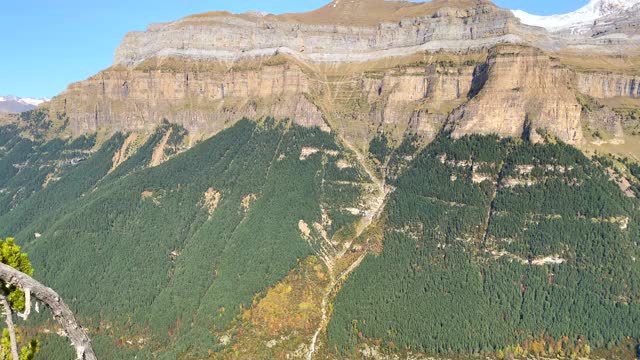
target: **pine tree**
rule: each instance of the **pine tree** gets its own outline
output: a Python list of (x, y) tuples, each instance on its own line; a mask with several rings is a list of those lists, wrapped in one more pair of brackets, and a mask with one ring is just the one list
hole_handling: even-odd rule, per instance
[[(9, 285), (0, 279), (0, 285), (2, 289), (0, 292), (0, 302), (4, 309), (7, 326), (2, 332), (0, 358), (10, 360), (25, 360), (32, 359), (38, 351), (39, 343), (35, 338), (31, 340), (18, 352), (17, 345), (20, 341), (19, 330), (13, 323), (13, 312), (24, 312), (23, 316), (25, 319), (28, 315), (30, 304), (30, 296), (14, 285)], [(15, 244), (13, 238), (9, 238), (5, 240), (0, 239), (0, 262), (10, 266), (30, 276), (33, 274), (33, 269), (26, 253), (22, 253), (19, 246)]]

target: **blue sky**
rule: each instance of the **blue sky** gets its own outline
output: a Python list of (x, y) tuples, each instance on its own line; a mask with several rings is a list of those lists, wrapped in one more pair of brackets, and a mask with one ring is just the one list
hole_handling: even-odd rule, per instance
[[(331, 0), (125, 0), (93, 1), (79, 0), (4, 0), (0, 12), (0, 32), (2, 36), (2, 54), (0, 58), (0, 95), (14, 95), (26, 97), (40, 97), (53, 96), (64, 90), (69, 83), (82, 80), (111, 65), (114, 50), (127, 31), (142, 30), (150, 23), (174, 20), (190, 14), (213, 10), (226, 10), (234, 12), (256, 10), (274, 13), (307, 11), (320, 7)], [(535, 14), (548, 14), (570, 12), (586, 4), (588, 0), (495, 0), (498, 5), (512, 9), (522, 9)]]

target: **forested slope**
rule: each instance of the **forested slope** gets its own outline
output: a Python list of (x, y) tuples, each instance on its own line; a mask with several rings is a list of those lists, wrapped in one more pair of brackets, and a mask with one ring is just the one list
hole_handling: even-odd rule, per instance
[[(484, 135), (453, 140), (444, 133), (421, 151), (419, 137), (409, 136), (394, 149), (382, 132), (371, 141), (369, 162), (379, 177), (386, 176), (386, 186), (371, 181), (360, 160), (331, 133), (270, 119), (257, 122), (245, 120), (189, 148), (185, 129), (166, 122), (151, 133), (118, 133), (97, 143), (96, 136), (46, 141), (41, 137), (27, 136), (15, 125), (0, 128), (0, 237), (15, 236), (34, 262), (35, 276), (59, 291), (89, 329), (101, 358), (238, 358), (306, 356), (312, 336), (318, 328), (315, 358), (355, 358), (376, 351), (450, 356), (589, 356), (593, 352), (637, 345), (640, 326), (639, 220), (635, 163), (625, 159), (588, 158), (576, 149), (548, 138), (545, 145)], [(44, 320), (28, 330), (42, 339), (43, 356), (55, 359), (71, 355), (63, 340), (45, 334), (54, 328)], [(634, 183), (625, 186), (624, 175)]]
[[(255, 296), (284, 277), (303, 259), (320, 251), (320, 245), (302, 236), (299, 223), (322, 224), (329, 235), (355, 222), (360, 216), (344, 209), (359, 206), (363, 188), (369, 181), (365, 173), (352, 164), (351, 155), (338, 144), (333, 135), (320, 130), (298, 127), (289, 122), (268, 119), (258, 123), (246, 120), (157, 166), (149, 166), (150, 155), (172, 127), (167, 123), (140, 145), (136, 153), (112, 170), (113, 160), (128, 136), (117, 134), (85, 161), (45, 188), (40, 188), (26, 200), (0, 215), (0, 230), (14, 234), (28, 252), (37, 270), (36, 275), (61, 293), (95, 332), (98, 352), (107, 357), (151, 356), (152, 352), (163, 358), (174, 358), (180, 355), (202, 356), (222, 348), (215, 334), (222, 332), (243, 308), (248, 308)], [(40, 156), (39, 146), (27, 154)], [(13, 164), (7, 152), (2, 159)]]
[(534, 356), (563, 354), (586, 355), (591, 349), (609, 347), (640, 335), (640, 268), (636, 261), (640, 255), (637, 241), (639, 234), (638, 199), (626, 197), (609, 176), (611, 163), (604, 159), (589, 160), (575, 148), (561, 144), (534, 145), (523, 141), (472, 136), (453, 141), (444, 136), (429, 145), (394, 183), (396, 189), (386, 208), (384, 249), (380, 255), (368, 257), (348, 280), (337, 297), (328, 333), (330, 348), (347, 355), (372, 344), (382, 344), (383, 348), (415, 351), (444, 355), (485, 352), (521, 356), (525, 351)]

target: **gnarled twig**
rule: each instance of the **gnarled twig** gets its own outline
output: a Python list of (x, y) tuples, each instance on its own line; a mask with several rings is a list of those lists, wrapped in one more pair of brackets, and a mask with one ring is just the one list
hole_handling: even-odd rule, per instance
[(22, 289), (30, 289), (31, 295), (48, 306), (51, 310), (54, 318), (61, 324), (73, 346), (75, 347), (78, 360), (97, 360), (91, 345), (91, 341), (82, 327), (80, 327), (71, 311), (56, 292), (40, 283), (29, 276), (5, 264), (0, 263), (0, 279), (6, 283)]

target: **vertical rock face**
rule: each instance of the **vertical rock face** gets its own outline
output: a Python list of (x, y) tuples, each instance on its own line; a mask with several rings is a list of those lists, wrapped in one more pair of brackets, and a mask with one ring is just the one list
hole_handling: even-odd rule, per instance
[(577, 87), (579, 91), (587, 95), (597, 98), (625, 97), (640, 98), (640, 75), (630, 75), (610, 73), (579, 73), (577, 75)]
[(471, 101), (452, 115), (454, 135), (459, 136), (472, 133), (489, 134), (493, 133), (503, 136), (520, 136), (525, 132), (542, 128), (568, 143), (576, 144), (582, 140), (581, 119), (581, 107), (577, 100), (573, 89), (574, 73), (555, 60), (535, 49), (511, 46), (501, 48), (491, 57), (486, 65), (486, 74), (481, 73), (477, 74), (478, 92)]
[(308, 77), (297, 67), (292, 65), (262, 66), (258, 69), (241, 69), (226, 71), (213, 64), (199, 68), (183, 64), (184, 70), (160, 65), (152, 69), (113, 67), (85, 81), (71, 85), (69, 89), (53, 100), (49, 107), (55, 112), (64, 113), (73, 120), (73, 133), (92, 132), (104, 127), (122, 130), (139, 130), (152, 128), (165, 118), (181, 124), (193, 132), (214, 133), (243, 117), (257, 118), (267, 116), (290, 118), (299, 123), (307, 125), (324, 126), (322, 113), (302, 95), (309, 89)]
[(394, 124), (430, 138), (434, 137), (444, 124), (448, 112), (455, 106), (467, 100), (467, 96), (472, 86), (474, 66), (469, 64), (454, 65), (433, 63), (419, 67), (410, 67), (386, 71), (377, 78), (368, 77), (364, 80), (362, 89), (366, 94), (367, 102), (372, 105), (368, 118), (379, 124), (386, 125)]
[(385, 73), (382, 79), (365, 79), (364, 88), (369, 102), (374, 103), (386, 94), (387, 107), (384, 114), (385, 121), (392, 121), (397, 108), (412, 102), (428, 99), (431, 106), (436, 107), (448, 101), (453, 101), (466, 98), (467, 94), (470, 90), (473, 79), (473, 66), (440, 66), (435, 63), (424, 67), (410, 67), (398, 71)]
[(214, 60), (232, 60), (254, 56), (270, 56), (280, 51), (284, 51), (313, 62), (361, 61), (390, 56), (407, 55), (423, 46), (435, 49), (460, 49), (517, 39), (511, 33), (511, 28), (518, 23), (509, 11), (500, 8), (487, 1), (452, 0), (447, 1), (437, 0), (431, 3), (394, 2), (381, 0), (346, 0), (333, 2), (323, 8), (308, 13), (277, 16), (256, 14), (233, 14), (218, 12), (195, 15), (170, 23), (152, 25), (144, 32), (133, 32), (128, 34), (116, 51), (115, 64), (136, 65), (152, 57), (175, 56)]
[[(610, 38), (583, 38), (578, 34), (570, 39), (520, 24), (511, 13), (485, 0), (436, 0), (421, 3), (378, 0), (337, 0), (318, 10), (300, 14), (267, 15), (255, 13), (239, 14), (216, 12), (190, 16), (174, 22), (151, 25), (147, 31), (128, 34), (116, 51), (114, 66), (85, 81), (74, 84), (48, 104), (51, 116), (69, 116), (69, 128), (75, 135), (100, 130), (149, 130), (165, 119), (181, 124), (194, 135), (212, 135), (243, 117), (258, 118), (269, 116), (293, 119), (296, 123), (309, 126), (331, 127), (347, 140), (363, 146), (381, 129), (399, 137), (408, 131), (431, 139), (446, 126), (457, 136), (474, 133), (520, 136), (525, 132), (534, 136), (540, 128), (569, 143), (578, 144), (583, 140), (581, 119), (596, 129), (599, 122), (619, 135), (622, 129), (610, 114), (585, 118), (575, 94), (581, 93), (597, 98), (622, 97), (640, 98), (640, 78), (633, 65), (640, 62), (634, 58), (625, 65), (625, 71), (609, 72), (611, 57), (592, 62), (584, 57), (584, 45), (595, 52), (612, 50), (603, 46)], [(496, 45), (504, 41), (523, 45)], [(547, 54), (535, 47), (555, 50)], [(574, 44), (571, 54), (562, 52)]]
[[(581, 107), (576, 98), (577, 91), (596, 98), (620, 96), (638, 97), (638, 78), (631, 75), (591, 72), (577, 72), (560, 64), (559, 60), (534, 48), (504, 45), (494, 48), (487, 58), (488, 51), (446, 54), (448, 59), (423, 57), (419, 61), (357, 66), (345, 65), (345, 71), (332, 67), (314, 67), (286, 55), (230, 63), (179, 59), (149, 60), (135, 67), (115, 66), (85, 81), (75, 84), (48, 104), (51, 114), (64, 113), (71, 119), (71, 129), (77, 134), (105, 129), (120, 130), (140, 130), (151, 129), (164, 119), (181, 124), (194, 134), (212, 135), (243, 117), (256, 118), (270, 116), (293, 119), (296, 123), (308, 126), (331, 126), (349, 141), (362, 142), (370, 138), (382, 127), (399, 135), (405, 132), (417, 133), (431, 140), (447, 123), (455, 136), (475, 133), (520, 136), (526, 131), (535, 135), (537, 129), (543, 129), (566, 142), (576, 144), (582, 140)], [(615, 134), (620, 133), (618, 124), (610, 124), (612, 117), (608, 115), (606, 127), (616, 126)], [(596, 128), (600, 118), (590, 117), (588, 124)]]

